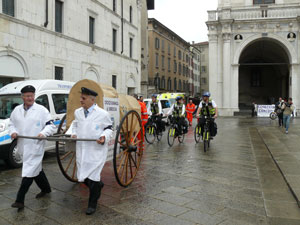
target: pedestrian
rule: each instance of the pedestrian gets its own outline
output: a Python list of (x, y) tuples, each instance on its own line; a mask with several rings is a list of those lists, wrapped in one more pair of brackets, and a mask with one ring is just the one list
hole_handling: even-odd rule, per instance
[(288, 133), (288, 132), (290, 121), (291, 115), (294, 109), (293, 102), (292, 103), (292, 98), (289, 98), (287, 102), (284, 102), (282, 106), (283, 114), (283, 124), (285, 128), (286, 132), (287, 135)]
[(186, 107), (187, 117), (187, 118), (189, 122), (189, 126), (192, 126), (193, 112), (194, 114), (195, 108), (195, 103), (194, 105), (192, 99), (189, 99), (189, 102)]
[(82, 106), (74, 111), (75, 119), (72, 126), (72, 138), (81, 138), (98, 139), (94, 142), (88, 141), (78, 141), (76, 144), (76, 154), (77, 178), (79, 182), (83, 182), (88, 187), (90, 192), (89, 196), (88, 207), (86, 211), (86, 215), (91, 215), (96, 211), (98, 199), (100, 198), (102, 187), (103, 189), (104, 184), (101, 180), (101, 172), (106, 161), (108, 150), (108, 143), (112, 135), (112, 124), (110, 114), (106, 111), (98, 106), (95, 102), (96, 97), (98, 94), (94, 91), (88, 88), (82, 87), (80, 101)]
[(279, 127), (283, 125), (283, 110), (280, 108), (282, 108), (282, 104), (285, 102), (283, 100), (280, 96), (278, 102), (275, 103), (275, 112), (276, 112), (278, 117)]
[(255, 117), (255, 111), (256, 105), (255, 107), (255, 102), (252, 102), (251, 110), (252, 112), (252, 117)]
[(51, 188), (47, 178), (42, 168), (42, 162), (44, 154), (45, 140), (39, 140), (18, 138), (18, 136), (30, 136), (45, 137), (53, 134), (56, 130), (56, 128), (49, 112), (44, 106), (35, 103), (35, 87), (28, 85), (21, 89), (21, 93), (23, 104), (16, 106), (11, 115), (9, 127), (11, 139), (17, 139), (18, 153), (23, 160), (21, 185), (17, 194), (16, 201), (11, 206), (19, 209), (24, 208), (24, 204), (25, 196), (34, 180), (41, 190), (41, 192), (36, 195), (36, 198), (40, 198), (51, 192)]
[[(145, 127), (148, 121), (148, 115), (147, 108), (145, 104), (140, 97), (139, 99), (138, 97), (135, 93), (134, 96), (137, 100), (140, 106), (141, 110), (141, 115), (143, 134), (143, 138), (144, 140), (145, 132)], [(142, 140), (141, 133), (139, 133), (138, 136), (138, 140)], [(144, 151), (144, 147), (143, 145), (143, 149)]]

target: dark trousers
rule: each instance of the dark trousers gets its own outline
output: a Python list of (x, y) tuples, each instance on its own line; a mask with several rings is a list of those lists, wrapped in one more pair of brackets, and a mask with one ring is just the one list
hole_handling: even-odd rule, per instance
[(102, 181), (98, 182), (91, 180), (87, 178), (84, 180), (84, 184), (89, 188), (90, 193), (89, 195), (88, 208), (94, 208), (94, 210), (97, 206), (97, 202), (100, 197), (101, 193), (101, 189), (102, 189), (104, 185)]
[[(202, 116), (199, 120), (199, 124), (201, 128), (201, 134), (203, 137), (204, 125), (206, 121), (207, 120), (203, 117)], [(214, 120), (216, 119), (212, 118), (211, 119), (209, 123), (209, 129), (211, 135), (212, 133), (212, 129), (214, 129)]]
[(184, 133), (183, 130), (185, 126), (185, 118), (183, 117), (177, 117), (176, 120), (177, 118), (178, 129), (179, 135), (183, 134)]
[(284, 125), (283, 124), (283, 113), (279, 113), (278, 116), (279, 127), (280, 126)]
[(39, 173), (39, 175), (35, 177), (23, 177), (21, 184), (21, 185), (17, 194), (16, 202), (23, 203), (24, 203), (25, 196), (34, 180), (39, 188), (40, 188), (42, 192), (48, 193), (52, 192), (51, 191), (50, 185), (46, 176), (43, 170)]

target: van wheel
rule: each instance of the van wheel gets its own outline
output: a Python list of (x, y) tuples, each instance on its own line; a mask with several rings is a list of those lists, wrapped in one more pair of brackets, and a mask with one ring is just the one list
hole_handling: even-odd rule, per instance
[(17, 154), (17, 141), (13, 141), (9, 149), (8, 158), (7, 160), (6, 158), (7, 165), (8, 163), (11, 167), (15, 168), (18, 168), (22, 166), (22, 161), (21, 157)]

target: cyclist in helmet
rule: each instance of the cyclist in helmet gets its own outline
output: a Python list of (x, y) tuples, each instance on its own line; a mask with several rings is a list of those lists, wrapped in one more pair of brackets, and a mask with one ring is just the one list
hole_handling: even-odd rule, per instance
[[(177, 101), (173, 104), (168, 113), (168, 115), (171, 115), (172, 113), (173, 117), (177, 120), (179, 126), (178, 127), (179, 131), (179, 135), (184, 134), (182, 133), (187, 133), (187, 127), (185, 123), (185, 106), (183, 103), (183, 99), (181, 96), (177, 96), (175, 100)], [(181, 129), (184, 128), (184, 130)]]
[(165, 130), (165, 124), (162, 120), (162, 107), (160, 101), (157, 100), (157, 94), (153, 94), (152, 97), (152, 101), (149, 105), (147, 110), (150, 116), (153, 116), (151, 117), (155, 118), (158, 130), (158, 132), (161, 132)]
[(212, 100), (210, 96), (210, 92), (204, 92), (202, 96), (202, 100), (200, 103), (196, 114), (199, 119), (199, 123), (201, 127), (201, 131), (203, 131), (205, 122), (205, 116), (210, 116), (212, 119), (210, 125), (210, 130), (211, 136), (215, 136), (217, 132), (215, 122), (214, 123), (215, 120), (218, 116), (218, 110), (217, 105), (214, 100)]

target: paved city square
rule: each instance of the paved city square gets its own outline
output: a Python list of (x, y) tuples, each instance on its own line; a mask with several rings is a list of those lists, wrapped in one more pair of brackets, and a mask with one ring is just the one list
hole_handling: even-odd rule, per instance
[(300, 224), (300, 209), (297, 202), (300, 191), (300, 176), (299, 172), (300, 148), (300, 119), (291, 120), (290, 134), (286, 135), (282, 129), (278, 127), (277, 121), (272, 121), (267, 118), (229, 118), (218, 118), (218, 136), (212, 141), (209, 152), (203, 153), (203, 143), (195, 144), (192, 127), (182, 145), (176, 142), (172, 148), (168, 146), (165, 134), (161, 142), (156, 142), (152, 145), (147, 145), (139, 173), (132, 185), (127, 188), (123, 188), (118, 185), (115, 179), (111, 163), (107, 163), (101, 177), (105, 184), (96, 213), (90, 217), (85, 215), (88, 197), (88, 189), (82, 184), (74, 184), (65, 179), (59, 170), (54, 153), (46, 153), (43, 165), (52, 187), (52, 193), (47, 197), (37, 200), (34, 195), (40, 192), (36, 184), (32, 185), (26, 197), (24, 210), (18, 211), (10, 206), (14, 200), (21, 180), (20, 175), (22, 169), (9, 169), (1, 161), (0, 174), (0, 224), (123, 224), (173, 224), (220, 224), (224, 225), (243, 224)]

